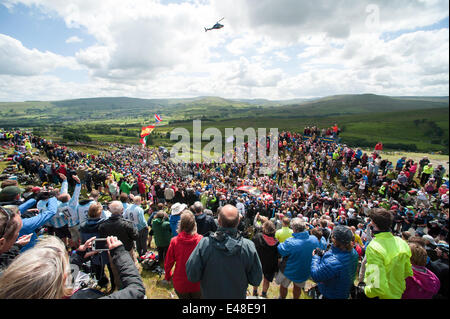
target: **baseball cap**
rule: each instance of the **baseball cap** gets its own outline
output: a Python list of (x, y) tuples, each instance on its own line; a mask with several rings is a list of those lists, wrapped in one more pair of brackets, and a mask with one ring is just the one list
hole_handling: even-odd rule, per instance
[(440, 243), (436, 246), (439, 248), (439, 249), (447, 253), (449, 252), (449, 246), (448, 244)]
[(354, 238), (354, 236), (350, 228), (346, 226), (339, 225), (335, 227), (334, 227), (332, 235), (334, 239), (341, 243), (346, 244), (351, 242)]
[(15, 200), (16, 196), (22, 193), (23, 193), (24, 190), (16, 186), (6, 186), (0, 193), (0, 201), (4, 201), (6, 202)]

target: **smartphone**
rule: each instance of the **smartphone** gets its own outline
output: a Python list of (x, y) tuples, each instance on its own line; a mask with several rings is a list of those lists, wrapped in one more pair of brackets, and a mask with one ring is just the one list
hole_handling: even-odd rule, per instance
[(109, 251), (108, 246), (107, 248), (106, 238), (96, 238), (92, 244), (92, 250), (95, 251), (101, 251), (99, 252), (105, 251)]

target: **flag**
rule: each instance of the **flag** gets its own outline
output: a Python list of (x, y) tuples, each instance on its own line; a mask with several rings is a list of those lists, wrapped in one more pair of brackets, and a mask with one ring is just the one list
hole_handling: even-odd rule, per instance
[(151, 133), (155, 128), (155, 126), (153, 125), (149, 125), (151, 126), (143, 127), (142, 126), (142, 130), (140, 136), (141, 137), (143, 138), (144, 137), (151, 134)]
[(162, 121), (162, 118), (157, 114), (154, 115), (156, 122), (157, 123), (158, 123)]
[(144, 146), (148, 145), (147, 144), (147, 139), (148, 139), (150, 135), (147, 135), (145, 136), (140, 139), (140, 143)]

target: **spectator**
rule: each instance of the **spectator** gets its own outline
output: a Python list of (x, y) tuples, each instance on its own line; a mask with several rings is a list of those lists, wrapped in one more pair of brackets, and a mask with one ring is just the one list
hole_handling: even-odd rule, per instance
[(439, 280), (434, 273), (426, 268), (427, 260), (427, 253), (425, 249), (416, 243), (410, 243), (409, 246), (411, 250), (411, 261), (413, 273), (413, 276), (406, 278), (406, 288), (402, 296), (402, 299), (430, 299), (439, 292), (440, 284)]
[(20, 253), (20, 251), (24, 246), (28, 244), (31, 238), (31, 234), (19, 237), (19, 232), (22, 227), (22, 219), (17, 209), (0, 206), (0, 278), (2, 270), (8, 266)]
[(292, 236), (293, 230), (289, 228), (290, 224), (290, 219), (287, 217), (283, 217), (282, 220), (282, 228), (276, 231), (275, 236), (275, 238), (280, 242), (278, 243), (283, 243), (286, 239)]
[(440, 281), (440, 288), (438, 294), (435, 298), (444, 299), (448, 299), (449, 295), (448, 293), (449, 273), (449, 261), (448, 256), (449, 248), (448, 244), (444, 243), (439, 243), (436, 249), (437, 255), (439, 259), (435, 261), (432, 261), (427, 264), (427, 268), (433, 272), (437, 276)]
[(433, 168), (432, 163), (429, 163), (423, 167), (423, 170), (420, 182), (422, 186), (426, 184), (428, 180), (433, 173), (434, 172)]
[[(200, 283), (192, 283), (187, 279), (186, 270), (186, 263), (191, 254), (202, 238), (202, 236), (196, 233), (196, 227), (195, 216), (189, 210), (185, 210), (181, 214), (177, 232), (177, 236), (172, 238), (169, 246), (165, 260), (165, 280), (168, 281), (172, 279), (175, 291), (180, 299), (200, 299), (201, 297)], [(172, 268), (175, 263), (175, 269), (172, 274)]]
[(322, 234), (322, 232), (320, 228), (314, 227), (316, 228), (314, 228), (310, 230), (310, 234), (314, 236), (318, 239), (319, 243), (319, 247), (318, 248), (322, 250), (327, 250), (327, 247), (328, 245), (325, 239)]
[[(252, 240), (253, 240), (262, 266), (263, 276), (263, 284), (261, 297), (267, 298), (267, 292), (272, 281), (275, 275), (278, 271), (278, 248), (277, 250), (278, 242), (275, 236), (275, 227), (272, 221), (266, 221), (262, 226), (262, 232), (257, 232)], [(253, 296), (258, 296), (258, 288), (256, 285), (253, 290)]]
[[(88, 199), (80, 201), (77, 207), (78, 216), (80, 225), (80, 228), (88, 219), (88, 213), (90, 206), (94, 203), (98, 202), (100, 193), (96, 190), (92, 190), (89, 195)], [(107, 212), (103, 211), (102, 210), (102, 217), (103, 219), (107, 219), (110, 215), (105, 213)]]
[(387, 210), (380, 208), (370, 210), (369, 215), (375, 236), (366, 248), (366, 261), (364, 281), (366, 285), (364, 290), (367, 297), (372, 298), (377, 297), (381, 299), (400, 299), (406, 287), (405, 279), (413, 274), (410, 261), (411, 253), (410, 249), (407, 243), (399, 237), (394, 237), (390, 231), (393, 219), (393, 215)]
[(293, 232), (292, 236), (282, 243), (278, 245), (278, 251), (282, 257), (288, 257), (284, 270), (278, 272), (276, 283), (280, 285), (280, 299), (286, 299), (288, 288), (291, 282), (293, 282), (293, 299), (299, 299), (302, 291), (305, 287), (306, 280), (308, 280), (310, 276), (312, 255), (313, 250), (319, 247), (319, 240), (314, 236), (310, 235), (306, 230), (306, 225), (304, 221), (298, 217), (291, 220), (291, 225)]
[(338, 226), (333, 229), (332, 238), (332, 249), (321, 256), (315, 249), (313, 256), (311, 267), (311, 278), (318, 283), (318, 288), (324, 299), (348, 299), (349, 297), (351, 288), (355, 279), (358, 262), (358, 254), (353, 248), (354, 236), (350, 228), (343, 226)]
[(168, 220), (167, 214), (162, 211), (158, 211), (155, 216), (152, 222), (152, 229), (154, 234), (154, 238), (155, 244), (157, 248), (160, 266), (164, 266), (165, 258), (167, 251), (169, 247), (172, 236), (171, 228), (170, 227), (170, 223)]
[[(112, 236), (117, 237), (121, 243), (122, 242), (125, 249), (130, 254), (136, 265), (137, 261), (134, 251), (134, 241), (138, 239), (138, 233), (131, 222), (128, 221), (123, 218), (123, 206), (121, 202), (117, 201), (112, 201), (109, 206), (109, 210), (112, 216), (98, 226), (98, 231), (100, 238), (106, 238)], [(112, 266), (112, 269), (114, 273), (115, 285), (119, 289), (123, 286), (119, 279), (119, 270)], [(110, 263), (113, 264), (110, 259)]]
[[(81, 243), (84, 244), (92, 237), (100, 238), (99, 233), (99, 225), (106, 220), (101, 218), (103, 209), (102, 205), (98, 203), (93, 203), (90, 207), (88, 213), (88, 218), (86, 222), (80, 227)], [(115, 290), (115, 286), (114, 273), (109, 262), (108, 256), (108, 252), (101, 252), (91, 257), (91, 266), (100, 287), (106, 287), (108, 280), (105, 274), (105, 264), (108, 268), (110, 277), (111, 288), (111, 292)]]
[[(68, 192), (68, 183), (66, 175), (60, 173), (59, 175), (63, 182), (62, 183), (59, 196), (58, 197), (58, 208), (56, 213), (54, 217), (50, 219), (49, 223), (53, 228), (55, 232), (55, 235), (59, 238), (68, 246), (68, 240), (71, 239), (71, 233), (69, 229), (69, 219), (72, 226), (77, 222), (76, 209), (81, 188), (81, 185), (78, 178), (77, 185), (75, 189), (72, 198)], [(74, 241), (79, 240), (79, 230), (77, 233), (74, 227), (73, 229), (74, 235), (74, 240), (72, 240), (71, 246), (76, 249), (77, 243)]]
[(231, 205), (226, 205), (219, 210), (218, 222), (219, 226), (217, 232), (211, 234), (207, 237), (204, 237), (193, 251), (186, 264), (186, 271), (188, 280), (192, 282), (200, 282), (201, 288), (202, 298), (209, 299), (245, 299), (248, 285), (259, 286), (262, 279), (262, 267), (254, 244), (249, 240), (244, 238), (238, 233), (237, 228), (239, 221), (239, 214), (237, 208)]
[(202, 203), (198, 201), (194, 203), (193, 207), (196, 221), (197, 225), (197, 231), (200, 235), (204, 236), (208, 236), (209, 232), (214, 232), (217, 230), (217, 226), (212, 217), (204, 213), (204, 207)]
[[(90, 248), (94, 239), (92, 238), (78, 248), (76, 253), (71, 258), (70, 262), (64, 243), (53, 235), (44, 239), (33, 248), (20, 255), (4, 272), (0, 279), (0, 299), (35, 299), (90, 298), (85, 295), (83, 290), (74, 291), (71, 287), (67, 286), (67, 278), (71, 268), (70, 263), (80, 267), (84, 257), (91, 253), (86, 253), (86, 249)], [(107, 245), (113, 261), (120, 274), (120, 278), (124, 285), (123, 289), (101, 298), (110, 299), (142, 299), (145, 295), (145, 288), (138, 272), (134, 266), (131, 258), (124, 248), (121, 242), (116, 237), (107, 237)], [(95, 294), (96, 298), (100, 294)]]
[(124, 214), (125, 215), (125, 219), (131, 221), (138, 233), (138, 237), (136, 241), (136, 247), (138, 256), (143, 256), (147, 251), (148, 226), (144, 216), (144, 211), (141, 206), (142, 201), (141, 196), (134, 196), (133, 199), (134, 204), (127, 208)]
[(171, 213), (169, 219), (169, 220), (173, 238), (174, 237), (178, 235), (177, 230), (181, 212), (185, 210), (187, 206), (186, 204), (175, 203), (175, 204), (171, 206)]
[(165, 188), (164, 192), (164, 196), (165, 200), (167, 203), (171, 203), (173, 198), (174, 198), (175, 194), (175, 192), (171, 186), (172, 185), (169, 185)]

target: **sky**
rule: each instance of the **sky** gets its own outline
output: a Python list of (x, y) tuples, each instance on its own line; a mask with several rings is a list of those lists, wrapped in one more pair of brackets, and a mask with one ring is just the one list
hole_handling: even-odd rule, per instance
[[(339, 94), (355, 94), (370, 93), (394, 96), (449, 96), (449, 1), (436, 0), (149, 0), (0, 0), (0, 101), (16, 101), (37, 100), (48, 101), (78, 98), (123, 96), (141, 98), (174, 98), (204, 96), (219, 96), (225, 98), (262, 98), (274, 100), (320, 97)], [(223, 29), (205, 32), (203, 27), (211, 27), (222, 17)]]

